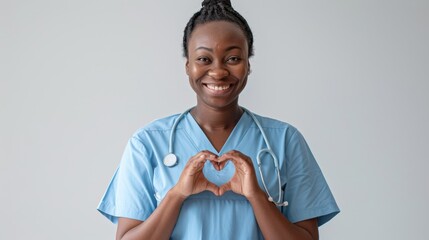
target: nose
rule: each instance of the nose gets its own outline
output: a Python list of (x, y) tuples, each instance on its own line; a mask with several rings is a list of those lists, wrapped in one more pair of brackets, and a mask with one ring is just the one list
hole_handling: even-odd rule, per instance
[(208, 77), (209, 76), (215, 79), (220, 80), (228, 76), (229, 75), (229, 71), (221, 64), (215, 64), (209, 69), (208, 73)]

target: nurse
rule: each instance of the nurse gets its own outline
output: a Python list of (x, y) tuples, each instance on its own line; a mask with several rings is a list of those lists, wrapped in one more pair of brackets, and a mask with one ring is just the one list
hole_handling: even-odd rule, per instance
[[(196, 105), (178, 121), (173, 133), (174, 139), (172, 146), (178, 159), (175, 166), (166, 166), (163, 161), (169, 150), (169, 140), (178, 114), (152, 122), (136, 132), (129, 140), (120, 163), (98, 207), (99, 211), (117, 225), (116, 239), (295, 239), (318, 239), (318, 227), (332, 218), (340, 211), (320, 169), (303, 137), (297, 129), (287, 123), (254, 114), (278, 159), (280, 178), (280, 192), (276, 170), (270, 155), (264, 154), (261, 162), (264, 179), (263, 183), (256, 161), (259, 150), (267, 147), (261, 132), (254, 120), (238, 103), (239, 95), (245, 87), (250, 70), (249, 58), (253, 55), (253, 35), (245, 19), (232, 8), (230, 1), (204, 0), (201, 10), (191, 17), (184, 31), (183, 46), (186, 63), (185, 67), (189, 82), (197, 97)], [(264, 182), (273, 198), (288, 202), (289, 206), (278, 206), (268, 199), (268, 194), (264, 191)]]

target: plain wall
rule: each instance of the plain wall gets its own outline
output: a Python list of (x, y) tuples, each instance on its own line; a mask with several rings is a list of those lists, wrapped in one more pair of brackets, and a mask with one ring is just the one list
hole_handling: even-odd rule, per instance
[[(200, 6), (200, 1), (120, 1), (0, 0), (0, 9), (0, 239), (114, 239), (115, 226), (95, 210), (118, 164), (127, 140), (135, 130), (157, 118), (180, 112), (195, 104), (195, 96), (188, 84), (181, 51), (182, 31), (187, 21)], [(429, 132), (429, 0), (407, 0), (250, 1), (235, 0), (232, 5), (247, 18), (255, 37), (255, 57), (251, 59), (252, 73), (240, 100), (242, 105), (259, 114), (281, 119), (294, 125), (303, 133), (319, 163), (342, 211), (336, 218), (320, 228), (321, 239), (339, 240), (384, 239), (427, 239), (426, 229), (429, 210), (428, 138)]]

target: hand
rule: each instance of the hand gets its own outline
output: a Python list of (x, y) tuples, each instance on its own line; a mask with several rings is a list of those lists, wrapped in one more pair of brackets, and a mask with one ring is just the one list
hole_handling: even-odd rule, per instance
[(247, 198), (254, 196), (255, 193), (261, 191), (257, 181), (255, 171), (252, 160), (247, 156), (240, 152), (235, 150), (233, 150), (226, 153), (217, 159), (219, 163), (221, 170), (228, 160), (232, 161), (235, 167), (235, 172), (233, 176), (229, 182), (219, 187), (219, 195), (223, 194), (227, 191), (231, 190), (236, 193), (243, 195)]
[(220, 170), (217, 160), (217, 156), (209, 151), (203, 151), (198, 153), (194, 156), (189, 159), (182, 172), (177, 184), (174, 186), (174, 190), (178, 192), (182, 196), (185, 198), (193, 194), (196, 194), (208, 190), (212, 192), (216, 195), (219, 195), (219, 187), (212, 183), (207, 180), (203, 174), (202, 170), (206, 161), (209, 160), (212, 162), (216, 169)]

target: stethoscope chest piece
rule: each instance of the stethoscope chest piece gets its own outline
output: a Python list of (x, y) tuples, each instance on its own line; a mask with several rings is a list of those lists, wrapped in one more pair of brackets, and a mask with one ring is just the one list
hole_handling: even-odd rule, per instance
[(171, 153), (170, 153), (165, 156), (163, 161), (164, 165), (168, 167), (172, 167), (176, 165), (177, 163), (177, 156), (175, 154)]
[[(264, 149), (260, 150), (257, 156), (257, 161), (262, 183), (268, 196), (269, 201), (273, 202), (277, 206), (285, 206), (289, 205), (287, 201), (282, 201), (283, 191), (281, 187), (281, 179), (279, 167), (279, 162), (276, 156), (272, 150), (267, 137), (264, 130), (262, 126), (258, 120), (254, 115), (254, 114), (247, 110), (243, 108), (250, 116), (253, 120), (259, 129), (267, 147)], [(277, 173), (278, 187), (278, 198), (276, 202), (271, 195), (267, 186), (266, 185), (262, 169), (262, 164), (261, 159), (263, 154), (270, 154), (274, 163), (274, 167)], [(184, 115), (190, 111), (190, 108), (188, 110), (179, 115), (174, 122), (170, 132), (169, 145), (169, 153), (164, 157), (163, 162), (165, 166), (170, 167), (177, 165), (178, 161), (177, 156), (173, 153), (173, 149), (174, 133), (176, 129), (177, 125)]]

